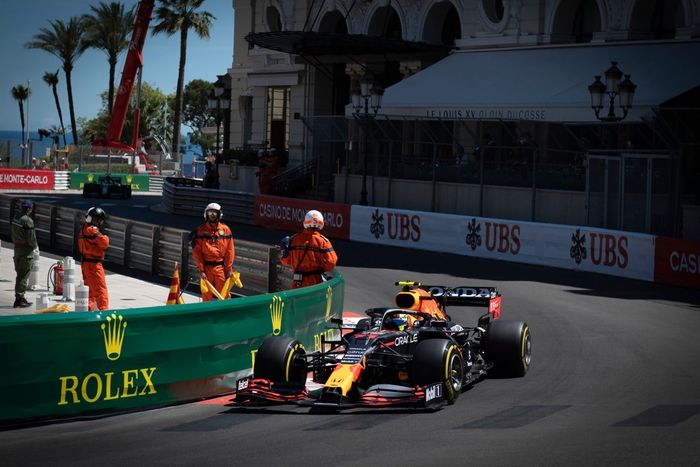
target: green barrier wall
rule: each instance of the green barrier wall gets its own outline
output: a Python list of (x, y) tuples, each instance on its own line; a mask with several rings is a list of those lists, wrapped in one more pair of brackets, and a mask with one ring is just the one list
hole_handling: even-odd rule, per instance
[(279, 334), (297, 337), (309, 351), (319, 345), (322, 334), (335, 335), (337, 330), (327, 328), (330, 317), (341, 317), (344, 291), (344, 278), (337, 272), (336, 277), (322, 284), (296, 290), (216, 302), (87, 313), (9, 316), (0, 317), (0, 423), (37, 418), (52, 418), (147, 407), (212, 396), (231, 392), (238, 378), (250, 374), (255, 351), (266, 337)]
[[(132, 191), (149, 191), (149, 175), (137, 174), (111, 174), (109, 175), (114, 178), (121, 177), (121, 184), (131, 184)], [(74, 172), (70, 172), (70, 189), (77, 189), (82, 190), (85, 183), (97, 182), (100, 176), (106, 175), (106, 173), (102, 173)]]

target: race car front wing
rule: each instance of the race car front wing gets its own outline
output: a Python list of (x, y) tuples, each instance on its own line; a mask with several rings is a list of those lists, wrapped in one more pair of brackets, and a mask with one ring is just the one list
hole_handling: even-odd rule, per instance
[(434, 409), (446, 404), (444, 383), (438, 383), (422, 386), (411, 387), (391, 384), (377, 384), (365, 390), (359, 390), (359, 396), (354, 400), (338, 397), (333, 394), (325, 393), (322, 385), (310, 386), (288, 383), (277, 383), (264, 379), (249, 377), (237, 380), (237, 389), (233, 402), (237, 405), (265, 405), (296, 404), (304, 406), (343, 409), (361, 407), (413, 407)]

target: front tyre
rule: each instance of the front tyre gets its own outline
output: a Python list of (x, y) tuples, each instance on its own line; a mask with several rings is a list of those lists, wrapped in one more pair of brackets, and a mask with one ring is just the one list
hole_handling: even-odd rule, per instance
[(440, 382), (445, 384), (445, 398), (448, 404), (453, 404), (460, 395), (464, 378), (464, 366), (461, 354), (457, 345), (450, 340), (442, 339), (429, 339), (417, 343), (412, 364), (412, 373), (415, 384), (423, 386)]
[(275, 382), (294, 383), (305, 384), (307, 375), (307, 365), (305, 357), (306, 352), (302, 344), (297, 340), (284, 336), (272, 336), (267, 338), (259, 348), (255, 358), (254, 371), (254, 377), (265, 379)]
[(486, 359), (494, 364), (493, 370), (497, 375), (505, 377), (522, 377), (528, 372), (531, 362), (531, 337), (529, 327), (525, 322), (517, 321), (505, 321), (497, 320), (490, 323), (485, 337), (484, 344)]

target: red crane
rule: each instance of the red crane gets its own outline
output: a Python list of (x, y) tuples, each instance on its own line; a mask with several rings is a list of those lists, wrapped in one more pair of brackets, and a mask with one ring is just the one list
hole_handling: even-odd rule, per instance
[(138, 5), (133, 32), (123, 69), (120, 83), (116, 96), (105, 139), (93, 141), (93, 147), (103, 147), (138, 153), (140, 160), (148, 170), (153, 169), (152, 165), (140, 152), (138, 135), (140, 120), (140, 111), (138, 99), (134, 111), (134, 121), (132, 137), (132, 145), (122, 143), (121, 138), (133, 87), (138, 73), (139, 81), (137, 92), (140, 92), (140, 76), (139, 72), (143, 65), (142, 51), (147, 34), (154, 4), (154, 0), (141, 0)]

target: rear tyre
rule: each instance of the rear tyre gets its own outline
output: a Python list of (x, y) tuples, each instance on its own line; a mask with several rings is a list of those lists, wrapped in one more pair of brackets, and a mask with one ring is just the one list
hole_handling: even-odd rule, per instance
[(457, 345), (450, 340), (442, 339), (429, 339), (417, 343), (412, 364), (412, 373), (415, 384), (422, 385), (434, 384), (439, 382), (445, 384), (445, 398), (448, 404), (453, 404), (460, 395), (464, 378), (464, 366), (461, 354)]
[(307, 364), (304, 356), (306, 352), (302, 344), (297, 340), (284, 336), (271, 336), (265, 340), (258, 350), (255, 358), (254, 371), (254, 377), (266, 379), (276, 382), (295, 383), (305, 384), (307, 373)]
[(484, 344), (486, 359), (494, 364), (492, 371), (498, 376), (507, 377), (523, 377), (529, 369), (531, 361), (531, 338), (529, 328), (525, 322), (517, 321), (505, 321), (497, 320), (490, 323), (485, 337)]

